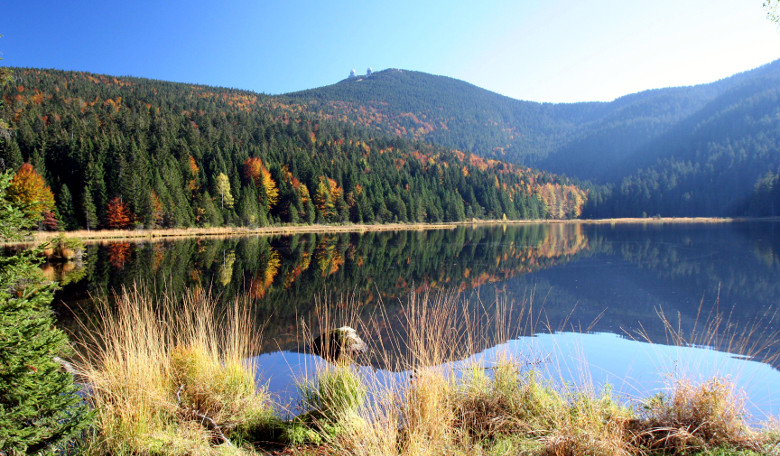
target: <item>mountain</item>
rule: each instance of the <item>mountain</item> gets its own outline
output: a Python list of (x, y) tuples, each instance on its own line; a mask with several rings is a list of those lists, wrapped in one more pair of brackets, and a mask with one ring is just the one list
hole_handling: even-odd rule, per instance
[(349, 121), (392, 134), (470, 151), (476, 154), (562, 174), (593, 183), (588, 215), (609, 217), (647, 214), (680, 215), (780, 215), (777, 191), (780, 175), (780, 102), (780, 60), (717, 82), (690, 87), (658, 89), (625, 96), (608, 103), (549, 104), (514, 100), (454, 79), (410, 71), (392, 69), (348, 79), (327, 87), (288, 94), (284, 97), (321, 116)]
[(20, 169), (29, 162), (51, 187), (57, 207), (46, 208), (47, 224), (68, 228), (167, 227), (238, 225), (254, 226), (283, 223), (327, 223), (424, 222), (455, 221), (476, 218), (566, 218), (579, 216), (587, 196), (583, 190), (558, 176), (436, 145), (393, 136), (361, 124), (319, 114), (283, 97), (271, 97), (246, 91), (58, 70), (10, 69), (13, 82), (2, 89), (0, 117), (11, 125), (11, 133), (0, 137), (0, 168)]
[[(1, 118), (10, 120), (15, 133), (0, 145), (0, 158), (15, 169), (29, 160), (53, 188), (61, 217), (69, 227), (109, 226), (109, 202), (117, 197), (129, 206), (135, 224), (174, 226), (335, 221), (369, 222), (461, 220), (471, 218), (537, 218), (649, 216), (778, 216), (780, 208), (780, 60), (767, 65), (710, 84), (651, 90), (604, 102), (557, 104), (515, 100), (455, 79), (412, 71), (392, 69), (347, 79), (325, 87), (276, 96), (231, 89), (50, 70), (13, 69), (15, 84), (4, 88)], [(235, 204), (226, 208), (223, 193), (226, 187)]]

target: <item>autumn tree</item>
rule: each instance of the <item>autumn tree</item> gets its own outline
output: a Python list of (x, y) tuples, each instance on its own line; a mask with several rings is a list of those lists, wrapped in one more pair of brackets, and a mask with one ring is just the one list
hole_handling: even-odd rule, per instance
[(130, 227), (133, 222), (133, 216), (127, 204), (123, 202), (121, 197), (115, 197), (108, 202), (106, 213), (106, 224), (109, 229), (125, 229)]
[(157, 227), (161, 226), (163, 221), (164, 215), (164, 209), (162, 204), (156, 192), (152, 191), (149, 196), (149, 200), (148, 202), (150, 210), (149, 219), (153, 227)]
[(217, 193), (220, 194), (221, 208), (232, 208), (234, 204), (234, 199), (231, 193), (231, 189), (230, 182), (228, 178), (224, 173), (220, 173), (216, 178), (215, 184)]
[(325, 221), (329, 220), (333, 214), (335, 209), (335, 204), (331, 188), (328, 184), (328, 179), (323, 176), (321, 176), (318, 183), (314, 197), (314, 204), (321, 219)]
[(279, 190), (276, 183), (273, 179), (269, 170), (264, 165), (261, 159), (257, 157), (251, 157), (244, 161), (244, 171), (245, 177), (253, 183), (256, 188), (262, 187), (266, 196), (266, 209), (269, 210), (277, 204), (279, 197)]
[(200, 189), (199, 179), (199, 175), (200, 169), (195, 160), (192, 156), (188, 156), (189, 175), (190, 179), (187, 184), (188, 189), (193, 197), (197, 194)]
[(55, 203), (53, 193), (43, 178), (38, 174), (30, 163), (25, 163), (15, 174), (7, 190), (8, 199), (13, 204), (23, 209), (27, 216), (36, 221), (40, 220), (46, 212), (54, 214), (55, 208)]
[(243, 162), (244, 175), (247, 179), (253, 183), (257, 189), (261, 184), (261, 174), (263, 167), (262, 160), (257, 157), (251, 157)]

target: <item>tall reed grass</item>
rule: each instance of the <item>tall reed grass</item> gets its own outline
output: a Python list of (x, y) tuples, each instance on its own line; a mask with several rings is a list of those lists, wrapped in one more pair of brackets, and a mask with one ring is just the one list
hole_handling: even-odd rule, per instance
[[(530, 305), (509, 305), (484, 306), (484, 315), (467, 310), (466, 301), (456, 294), (439, 293), (409, 296), (404, 302), (399, 334), (380, 350), (384, 366), (409, 373), (409, 378), (397, 377), (389, 383), (385, 376), (364, 375), (362, 384), (351, 389), (366, 388), (372, 400), (349, 412), (358, 415), (324, 441), (323, 453), (330, 454), (384, 455), (422, 455), (479, 454), (580, 455), (767, 454), (779, 445), (777, 428), (760, 429), (749, 423), (741, 396), (726, 379), (713, 379), (699, 384), (682, 378), (666, 392), (642, 401), (630, 402), (624, 398), (615, 398), (608, 387), (598, 392), (591, 386), (576, 387), (543, 376), (536, 368), (535, 363), (508, 353), (491, 362), (472, 356), (467, 364), (450, 362), (463, 359), (517, 335), (516, 331), (527, 329), (517, 321), (544, 320), (533, 314)], [(386, 330), (386, 314), (360, 325), (363, 334)], [(711, 315), (708, 331), (723, 330), (723, 318)], [(723, 336), (737, 348), (739, 337), (705, 332), (710, 341)], [(678, 331), (676, 343), (687, 344)], [(755, 349), (755, 344), (749, 341), (741, 346)], [(739, 329), (752, 335), (758, 329)], [(513, 312), (522, 318), (507, 318)]]
[(245, 452), (234, 444), (258, 428), (266, 425), (272, 416), (269, 398), (255, 382), (255, 369), (247, 363), (258, 342), (253, 319), (246, 306), (237, 300), (223, 312), (216, 312), (216, 302), (206, 293), (191, 292), (180, 300), (167, 296), (155, 302), (146, 290), (135, 288), (119, 292), (112, 307), (105, 301), (95, 321), (85, 324), (94, 327), (81, 333), (92, 335), (81, 343), (81, 355), (75, 364), (89, 386), (89, 398), (97, 412), (97, 426), (86, 452), (92, 454), (238, 454)]
[(401, 308), (391, 316), (384, 304), (369, 312), (350, 295), (321, 298), (312, 317), (300, 321), (298, 332), (302, 346), (324, 330), (349, 324), (368, 340), (375, 341), (373, 352), (358, 358), (355, 363), (319, 361), (316, 377), (300, 379), (301, 412), (286, 423), (272, 416), (269, 394), (255, 381), (255, 368), (249, 364), (257, 343), (256, 325), (247, 304), (236, 300), (225, 312), (215, 312), (216, 302), (206, 293), (193, 292), (179, 301), (166, 296), (154, 303), (145, 290), (122, 290), (114, 307), (103, 306), (91, 339), (85, 341), (78, 367), (85, 375), (99, 420), (86, 454), (245, 454), (263, 450), (271, 439), (284, 454), (414, 455), (583, 455), (768, 454), (780, 445), (778, 429), (761, 430), (748, 424), (740, 394), (723, 378), (697, 384), (685, 380), (674, 383), (669, 391), (637, 403), (614, 397), (609, 388), (575, 387), (542, 375), (535, 363), (510, 352), (489, 360), (476, 354), (507, 340), (534, 331), (527, 321), (544, 321), (529, 303), (477, 303), (478, 312), (458, 293), (413, 293), (392, 305)]

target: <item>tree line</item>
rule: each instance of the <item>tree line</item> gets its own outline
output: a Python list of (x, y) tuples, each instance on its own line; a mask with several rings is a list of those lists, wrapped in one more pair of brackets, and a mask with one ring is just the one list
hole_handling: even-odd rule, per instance
[(283, 223), (363, 223), (456, 221), (474, 218), (567, 218), (579, 216), (588, 196), (582, 189), (555, 175), (485, 159), (467, 153), (392, 136), (344, 120), (324, 118), (284, 99), (238, 90), (51, 70), (11, 69), (12, 83), (4, 88), (2, 114), (11, 128), (0, 146), (0, 155), (5, 167), (18, 173), (12, 186), (21, 199), (35, 200), (44, 216), (41, 227), (72, 229), (213, 226), (260, 226)]

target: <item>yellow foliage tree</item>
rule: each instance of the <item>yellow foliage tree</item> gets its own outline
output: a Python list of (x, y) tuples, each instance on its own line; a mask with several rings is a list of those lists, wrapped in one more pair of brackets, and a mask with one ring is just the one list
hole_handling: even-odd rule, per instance
[(7, 191), (7, 196), (10, 202), (18, 207), (22, 208), (28, 216), (36, 222), (41, 219), (46, 212), (53, 212), (55, 209), (55, 202), (53, 194), (43, 177), (39, 175), (29, 163), (25, 163), (20, 168), (12, 179)]

